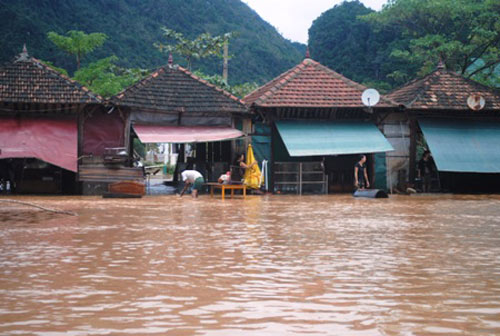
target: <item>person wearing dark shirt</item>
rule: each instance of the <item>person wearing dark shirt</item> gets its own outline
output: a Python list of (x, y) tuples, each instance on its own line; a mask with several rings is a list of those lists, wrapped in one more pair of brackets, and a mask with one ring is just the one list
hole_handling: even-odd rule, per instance
[(354, 169), (354, 182), (356, 189), (358, 189), (362, 190), (370, 187), (366, 166), (365, 164), (367, 159), (365, 155), (361, 155), (359, 161), (355, 164)]
[(246, 159), (244, 154), (240, 154), (238, 155), (237, 155), (234, 161), (234, 166), (233, 164), (234, 169), (231, 170), (231, 181), (234, 183), (241, 183), (246, 169), (252, 167), (258, 163), (255, 160), (252, 164), (248, 165), (245, 163)]
[(432, 176), (434, 172), (434, 164), (431, 156), (430, 151), (426, 150), (418, 164), (418, 176), (422, 181), (422, 186), (423, 192), (429, 192), (431, 188), (431, 182)]

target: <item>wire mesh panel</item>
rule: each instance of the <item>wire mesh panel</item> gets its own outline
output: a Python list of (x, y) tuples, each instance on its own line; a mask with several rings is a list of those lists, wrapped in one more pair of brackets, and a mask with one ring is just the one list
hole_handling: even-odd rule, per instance
[(314, 194), (327, 193), (327, 181), (322, 162), (276, 162), (274, 165), (274, 192), (280, 194)]

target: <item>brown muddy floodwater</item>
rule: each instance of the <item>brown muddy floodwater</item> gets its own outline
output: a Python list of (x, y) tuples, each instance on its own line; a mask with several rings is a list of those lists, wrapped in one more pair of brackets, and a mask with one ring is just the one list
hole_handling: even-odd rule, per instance
[(95, 197), (13, 197), (45, 206), (77, 212), (79, 216), (58, 215), (18, 205), (0, 204), (0, 335), (80, 336), (85, 335), (469, 335), (500, 335), (500, 196), (399, 196), (386, 200), (357, 199), (347, 196), (259, 196), (223, 201), (203, 196), (197, 200), (167, 196), (148, 197), (137, 200), (107, 200)]

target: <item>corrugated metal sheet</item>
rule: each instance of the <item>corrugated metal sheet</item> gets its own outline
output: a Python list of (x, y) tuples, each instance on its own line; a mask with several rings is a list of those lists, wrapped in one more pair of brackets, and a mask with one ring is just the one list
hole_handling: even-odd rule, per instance
[(285, 144), (290, 156), (321, 156), (330, 155), (353, 154), (374, 153), (391, 151), (394, 149), (374, 124), (369, 122), (355, 121), (280, 121), (276, 123), (279, 133)]
[(456, 172), (483, 173), (500, 173), (500, 122), (461, 121), (445, 120), (431, 120), (421, 119), (419, 123), (439, 171)]

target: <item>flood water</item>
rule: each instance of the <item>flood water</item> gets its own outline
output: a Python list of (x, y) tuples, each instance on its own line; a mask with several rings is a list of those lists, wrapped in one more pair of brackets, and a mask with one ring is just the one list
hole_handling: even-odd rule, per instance
[(112, 200), (95, 197), (17, 197), (13, 199), (76, 212), (78, 216), (56, 214), (15, 204), (0, 204), (0, 335), (78, 336), (83, 335), (436, 335), (500, 335), (500, 196), (395, 196), (388, 200), (358, 199), (345, 196), (256, 196), (224, 201), (203, 196), (196, 201), (189, 197), (157, 196), (134, 200)]

